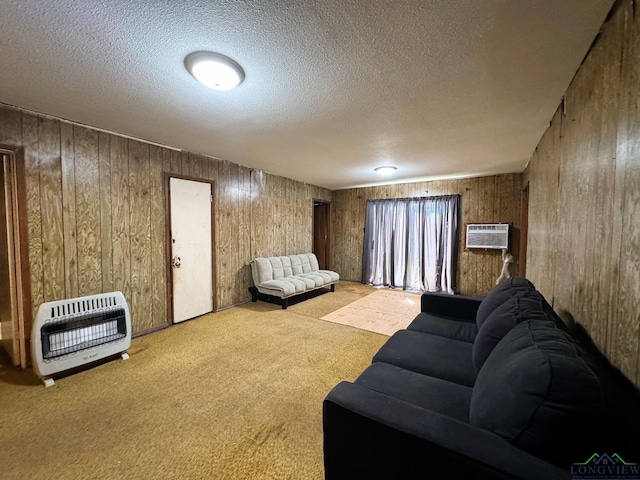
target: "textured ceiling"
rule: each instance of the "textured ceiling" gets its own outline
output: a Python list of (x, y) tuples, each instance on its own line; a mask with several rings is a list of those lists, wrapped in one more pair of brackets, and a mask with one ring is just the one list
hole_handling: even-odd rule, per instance
[[(399, 168), (389, 182), (522, 171), (612, 5), (613, 0), (297, 0), (181, 0), (51, 0), (0, 0), (0, 102), (173, 147), (211, 156), (331, 189), (379, 183), (374, 167), (391, 163)], [(184, 68), (184, 56), (196, 50), (211, 50), (230, 56), (243, 66), (247, 79), (235, 90), (220, 93), (200, 85)]]

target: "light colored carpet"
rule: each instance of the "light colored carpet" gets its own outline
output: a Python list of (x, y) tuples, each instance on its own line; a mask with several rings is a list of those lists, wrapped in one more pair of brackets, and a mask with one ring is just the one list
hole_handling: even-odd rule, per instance
[(0, 361), (0, 476), (3, 480), (52, 479), (323, 479), (322, 435), (322, 400), (340, 380), (353, 380), (369, 365), (374, 354), (388, 338), (382, 335), (319, 320), (319, 316), (371, 293), (373, 288), (340, 281), (334, 294), (329, 292), (282, 310), (279, 306), (258, 301), (189, 321), (132, 341), (129, 361), (116, 360), (58, 380), (52, 388), (45, 388), (30, 370), (20, 371)]
[(390, 336), (401, 329), (405, 329), (420, 312), (420, 293), (397, 290), (380, 289), (333, 312), (321, 317), (321, 319), (370, 331)]

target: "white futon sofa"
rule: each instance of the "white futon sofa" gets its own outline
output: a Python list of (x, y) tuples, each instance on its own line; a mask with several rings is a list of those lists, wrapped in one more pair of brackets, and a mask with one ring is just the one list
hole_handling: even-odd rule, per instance
[(329, 270), (320, 270), (316, 256), (312, 253), (294, 255), (256, 258), (251, 263), (251, 267), (254, 285), (248, 289), (252, 296), (252, 302), (256, 302), (260, 294), (281, 299), (282, 310), (288, 307), (288, 299), (293, 296), (330, 286), (332, 293), (335, 289), (335, 285), (339, 280), (339, 274)]

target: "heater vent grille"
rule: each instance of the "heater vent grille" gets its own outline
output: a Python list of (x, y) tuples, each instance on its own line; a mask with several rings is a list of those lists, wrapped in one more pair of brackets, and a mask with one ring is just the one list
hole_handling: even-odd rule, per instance
[(49, 359), (119, 340), (125, 337), (127, 332), (125, 309), (118, 307), (110, 311), (83, 314), (71, 319), (59, 318), (44, 325), (41, 330), (42, 349), (43, 359)]
[(94, 311), (106, 308), (117, 306), (117, 297), (110, 294), (106, 294), (103, 296), (86, 297), (78, 299), (73, 299), (62, 302), (55, 302), (56, 304), (51, 306), (51, 313), (50, 318), (55, 319), (65, 316), (82, 314), (82, 313)]

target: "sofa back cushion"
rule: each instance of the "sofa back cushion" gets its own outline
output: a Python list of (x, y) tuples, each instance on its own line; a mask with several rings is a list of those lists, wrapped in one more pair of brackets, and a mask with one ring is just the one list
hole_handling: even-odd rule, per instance
[(473, 343), (472, 362), (478, 372), (486, 360), (500, 340), (515, 326), (525, 320), (549, 320), (543, 305), (544, 300), (541, 294), (535, 290), (523, 292), (519, 296), (511, 297), (490, 313), (479, 329)]
[[(269, 258), (255, 258), (251, 263), (251, 268), (254, 284), (255, 285), (259, 285), (267, 281), (274, 279), (274, 267), (272, 263)], [(282, 272), (281, 264), (280, 266), (280, 272)]]
[(292, 263), (294, 260), (296, 264), (296, 268), (294, 268), (294, 274), (298, 275), (300, 274), (313, 272), (319, 270), (319, 264), (316, 256), (312, 253), (308, 254), (291, 255)]
[(526, 320), (512, 328), (496, 346), (480, 370), (473, 389), (470, 405), (470, 423), (499, 435), (516, 446), (558, 465), (567, 466), (579, 460), (593, 448), (602, 432), (605, 413), (603, 401), (604, 395), (598, 378), (585, 359), (586, 355), (556, 323), (550, 320)]
[(290, 256), (289, 256), (292, 268), (292, 274), (295, 275), (299, 275), (303, 273), (305, 273), (303, 268), (302, 261), (302, 255), (292, 255)]
[(253, 280), (255, 285), (259, 285), (270, 280), (276, 280), (293, 275), (293, 272), (291, 258), (286, 256), (277, 256), (275, 257), (267, 257), (257, 258), (251, 263)]
[(516, 296), (526, 292), (535, 291), (535, 287), (530, 281), (523, 277), (512, 277), (503, 281), (493, 288), (482, 301), (478, 308), (476, 316), (476, 322), (479, 329), (490, 314), (498, 307), (508, 300)]

